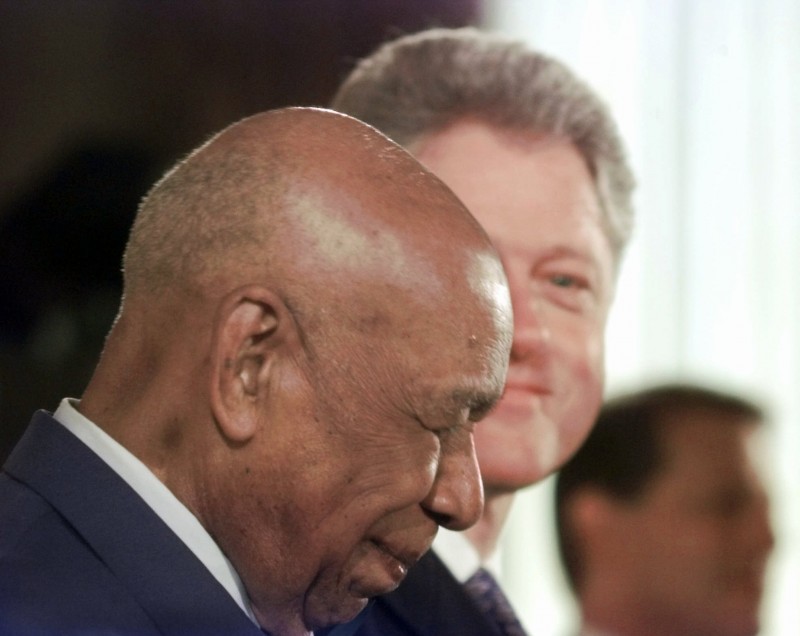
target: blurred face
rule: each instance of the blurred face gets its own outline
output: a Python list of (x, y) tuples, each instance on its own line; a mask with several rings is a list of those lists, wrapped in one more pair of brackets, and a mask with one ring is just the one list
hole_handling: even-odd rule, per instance
[(628, 584), (638, 598), (637, 603), (657, 624), (673, 626), (668, 633), (725, 636), (748, 636), (758, 632), (758, 613), (764, 581), (765, 566), (773, 544), (766, 494), (754, 460), (758, 430), (741, 422), (720, 421), (720, 414), (697, 411), (688, 413), (670, 432), (667, 441), (669, 460), (667, 469), (648, 490), (643, 503), (619, 514), (630, 562), (627, 566), (634, 573)]
[[(233, 560), (251, 597), (258, 620), (270, 633), (293, 634), (348, 620), (364, 607), (369, 597), (389, 592), (401, 582), (408, 568), (429, 548), (439, 525), (460, 530), (476, 522), (482, 511), (482, 493), (473, 440), (473, 426), (501, 395), (510, 341), (510, 301), (498, 260), (475, 261), (479, 293), (455, 290), (449, 295), (420, 299), (386, 283), (360, 290), (344, 304), (365, 299), (382, 299), (355, 321), (345, 313), (325, 318), (345, 325), (315, 339), (308, 352), (277, 362), (272, 371), (270, 409), (264, 416), (262, 441), (252, 449), (253, 459), (237, 484), (237, 501), (226, 505), (237, 526), (228, 532)], [(450, 320), (443, 321), (455, 305), (465, 308)]]
[(419, 141), (411, 148), (417, 158), (449, 186), (484, 227), (501, 255), (511, 290), (514, 315), (514, 337), (507, 382), (501, 403), (476, 430), (477, 451), (485, 488), (490, 492), (510, 492), (538, 481), (561, 465), (585, 438), (600, 405), (603, 385), (603, 334), (613, 290), (612, 255), (601, 225), (600, 210), (591, 176), (579, 153), (567, 141), (503, 132), (480, 123), (465, 121)]

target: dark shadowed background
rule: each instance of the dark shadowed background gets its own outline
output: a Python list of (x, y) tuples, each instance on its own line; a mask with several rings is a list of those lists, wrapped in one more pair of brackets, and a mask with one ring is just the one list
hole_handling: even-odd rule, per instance
[(61, 397), (81, 395), (118, 305), (120, 290), (119, 263), (127, 231), (141, 196), (166, 168), (216, 131), (242, 117), (266, 109), (288, 105), (325, 105), (350, 66), (386, 39), (432, 26), (460, 26), (480, 23), (483, 0), (0, 0), (0, 461), (5, 456), (35, 408), (55, 409)]

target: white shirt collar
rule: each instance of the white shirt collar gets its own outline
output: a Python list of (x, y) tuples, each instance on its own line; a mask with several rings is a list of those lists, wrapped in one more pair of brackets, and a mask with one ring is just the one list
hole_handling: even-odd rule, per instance
[(433, 549), (439, 557), (459, 582), (464, 583), (481, 567), (486, 568), (499, 582), (501, 575), (501, 560), (499, 551), (495, 551), (487, 561), (482, 563), (478, 552), (462, 532), (451, 531), (440, 527), (433, 544)]
[(66, 397), (60, 404), (54, 415), (55, 419), (77, 437), (96, 454), (130, 486), (185, 544), (227, 591), (255, 624), (256, 622), (243, 585), (233, 566), (199, 521), (147, 467), (128, 450), (74, 408), (78, 401)]

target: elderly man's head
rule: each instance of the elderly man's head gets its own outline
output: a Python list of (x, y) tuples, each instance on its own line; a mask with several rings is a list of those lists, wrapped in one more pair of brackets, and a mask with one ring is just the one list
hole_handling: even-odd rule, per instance
[(98, 369), (82, 401), (80, 409), (140, 457), (192, 511), (230, 559), (244, 583), (260, 624), (271, 633), (294, 634), (351, 618), (371, 596), (387, 592), (401, 581), (407, 568), (429, 547), (438, 525), (458, 529), (472, 525), (481, 514), (482, 496), (473, 444), (473, 426), (501, 394), (510, 343), (510, 302), (502, 267), (483, 231), (446, 187), (385, 137), (351, 118), (315, 109), (289, 109), (254, 116), (222, 132), (167, 175), (145, 199), (133, 228), (125, 259), (125, 299)]

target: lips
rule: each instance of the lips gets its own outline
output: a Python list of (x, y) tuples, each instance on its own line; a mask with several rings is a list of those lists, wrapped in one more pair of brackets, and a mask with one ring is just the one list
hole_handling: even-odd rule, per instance
[(551, 395), (553, 391), (549, 383), (541, 381), (541, 379), (520, 373), (516, 373), (509, 371), (504, 390), (504, 394), (512, 392), (522, 392), (534, 395)]
[(420, 551), (402, 548), (398, 546), (393, 546), (386, 542), (378, 539), (373, 539), (372, 542), (381, 554), (385, 556), (390, 562), (394, 562), (398, 570), (400, 580), (405, 577), (409, 568), (417, 562), (425, 550)]
[(430, 546), (430, 541), (424, 549), (413, 549), (381, 539), (375, 538), (370, 540), (380, 561), (386, 577), (381, 584), (386, 587), (377, 593), (383, 594), (395, 589), (403, 580), (406, 576), (410, 567), (414, 565)]
[(521, 417), (527, 421), (539, 407), (541, 400), (552, 394), (551, 389), (544, 384), (519, 378), (510, 377), (505, 386), (503, 394), (495, 411), (498, 414), (505, 414), (504, 417), (508, 416)]

